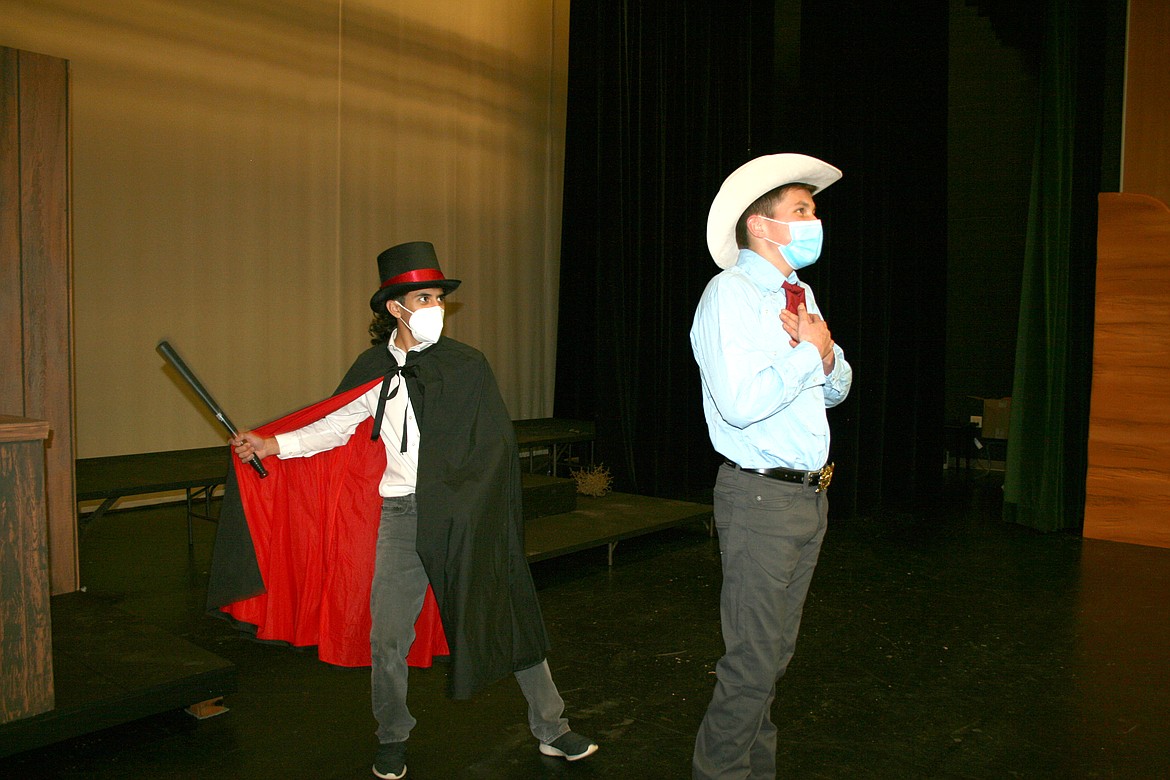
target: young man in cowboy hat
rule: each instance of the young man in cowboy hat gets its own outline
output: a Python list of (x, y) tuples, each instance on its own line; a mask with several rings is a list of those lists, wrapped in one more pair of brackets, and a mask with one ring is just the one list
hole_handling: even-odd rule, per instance
[[(251, 536), (280, 541), (306, 525), (319, 529), (323, 543), (288, 543), (279, 555), (267, 549), (254, 562), (263, 584), (242, 600), (218, 592), (209, 602), (262, 637), (318, 646), (321, 659), (348, 665), (372, 665), (372, 707), (380, 745), (373, 768), (376, 777), (394, 779), (406, 776), (406, 743), (415, 722), (407, 706), (407, 664), (428, 665), (430, 653), (451, 655), (450, 688), (454, 698), (464, 698), (507, 674), (514, 674), (529, 705), (529, 724), (543, 754), (575, 761), (596, 752), (597, 743), (570, 730), (545, 657), (548, 641), (523, 547), (519, 459), (512, 425), (488, 363), (479, 351), (442, 335), (445, 296), (461, 283), (444, 277), (430, 242), (414, 242), (389, 248), (377, 258), (382, 284), (371, 300), (373, 347), (358, 357), (330, 401), (231, 440), (238, 458), (231, 490), (239, 490)], [(296, 585), (285, 589), (282, 558), (305, 546), (322, 549), (329, 562), (319, 567), (315, 552), (296, 562)], [(261, 480), (240, 465), (255, 456), (269, 458), (269, 478)], [(284, 486), (304, 482), (330, 486), (323, 501)], [(274, 506), (310, 517), (270, 519)], [(292, 609), (298, 620), (282, 618)]]
[(713, 447), (725, 458), (714, 488), (714, 512), (722, 556), (721, 623), (726, 652), (716, 665), (717, 685), (696, 739), (692, 769), (694, 779), (775, 778), (777, 730), (770, 717), (777, 682), (793, 655), (801, 614), (826, 527), (829, 439), (826, 409), (843, 401), (850, 389), (852, 372), (819, 312), (811, 290), (795, 273), (819, 257), (822, 237), (813, 196), (840, 178), (841, 171), (817, 159), (797, 154), (777, 154), (751, 160), (726, 178), (710, 209), (706, 236), (710, 253), (722, 271), (709, 282), (698, 305), (690, 337), (701, 375), (704, 410)]

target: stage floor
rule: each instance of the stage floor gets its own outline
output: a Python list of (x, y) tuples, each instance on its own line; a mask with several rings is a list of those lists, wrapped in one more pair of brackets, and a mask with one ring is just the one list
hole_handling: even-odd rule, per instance
[[(1095, 541), (1064, 533), (1044, 535), (999, 521), (1001, 488), (989, 479), (967, 479), (936, 509), (847, 520), (832, 517), (791, 667), (780, 682), (773, 717), (778, 726), (781, 778), (1170, 778), (1170, 603), (1170, 550)], [(714, 665), (722, 649), (717, 608), (721, 578), (718, 545), (699, 521), (621, 542), (612, 568), (601, 549), (590, 549), (531, 564), (552, 645), (549, 661), (573, 727), (602, 741), (598, 755), (572, 765), (541, 757), (526, 727), (524, 701), (512, 680), (501, 681), (466, 703), (446, 699), (444, 667), (412, 672), (410, 702), (418, 724), (412, 736), (409, 761), (411, 780), (676, 780), (687, 776), (694, 735), (712, 691)], [(214, 525), (197, 521), (195, 550), (188, 558), (184, 509), (112, 511), (83, 540), (81, 572), (91, 595), (233, 663), (239, 691), (226, 697), (229, 713), (200, 722), (176, 710), (0, 760), (0, 778), (302, 779), (367, 780), (375, 748), (367, 671), (332, 669), (305, 653), (251, 642), (201, 611)]]

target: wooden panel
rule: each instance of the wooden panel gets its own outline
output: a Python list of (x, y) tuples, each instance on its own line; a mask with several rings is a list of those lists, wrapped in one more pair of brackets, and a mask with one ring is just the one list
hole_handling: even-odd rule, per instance
[(52, 431), (45, 448), (51, 577), (54, 594), (75, 591), (78, 581), (76, 546), (77, 525), (74, 496), (73, 439), (70, 327), (71, 311), (70, 278), (68, 147), (68, 68), (64, 60), (23, 51), (19, 53), (18, 111), (20, 162), (20, 240), (23, 319), (24, 415), (48, 420)]
[(1170, 203), (1170, 122), (1170, 54), (1170, 4), (1162, 0), (1129, 0), (1129, 18), (1126, 70), (1123, 179), (1122, 186), (1125, 191), (1150, 195)]
[(1122, 193), (1100, 194), (1093, 373), (1084, 536), (1170, 548), (1170, 431), (1170, 286), (1170, 208), (1150, 196)]
[(22, 333), (21, 320), (19, 170), (17, 109), (18, 53), (11, 48), (0, 48), (0, 366), (0, 409), (24, 414)]
[(0, 415), (0, 441), (8, 442), (23, 441), (42, 441), (49, 436), (49, 427), (47, 422), (39, 420), (32, 420), (20, 417), (5, 415)]
[(0, 659), (0, 724), (50, 711), (54, 706), (46, 515), (44, 496), (43, 438), (47, 433), (47, 424), (11, 418), (0, 418)]

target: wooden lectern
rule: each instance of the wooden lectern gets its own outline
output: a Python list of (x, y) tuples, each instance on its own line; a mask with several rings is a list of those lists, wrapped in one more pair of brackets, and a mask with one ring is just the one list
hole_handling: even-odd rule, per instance
[(52, 710), (55, 705), (52, 654), (44, 442), (50, 432), (48, 422), (0, 415), (0, 621), (0, 725)]

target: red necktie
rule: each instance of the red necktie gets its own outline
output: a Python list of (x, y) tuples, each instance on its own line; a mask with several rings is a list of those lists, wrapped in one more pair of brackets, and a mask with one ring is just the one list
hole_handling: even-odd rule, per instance
[(785, 280), (782, 285), (786, 292), (787, 296), (786, 309), (793, 313), (797, 313), (798, 306), (805, 303), (805, 291), (803, 287), (799, 285), (795, 285)]

